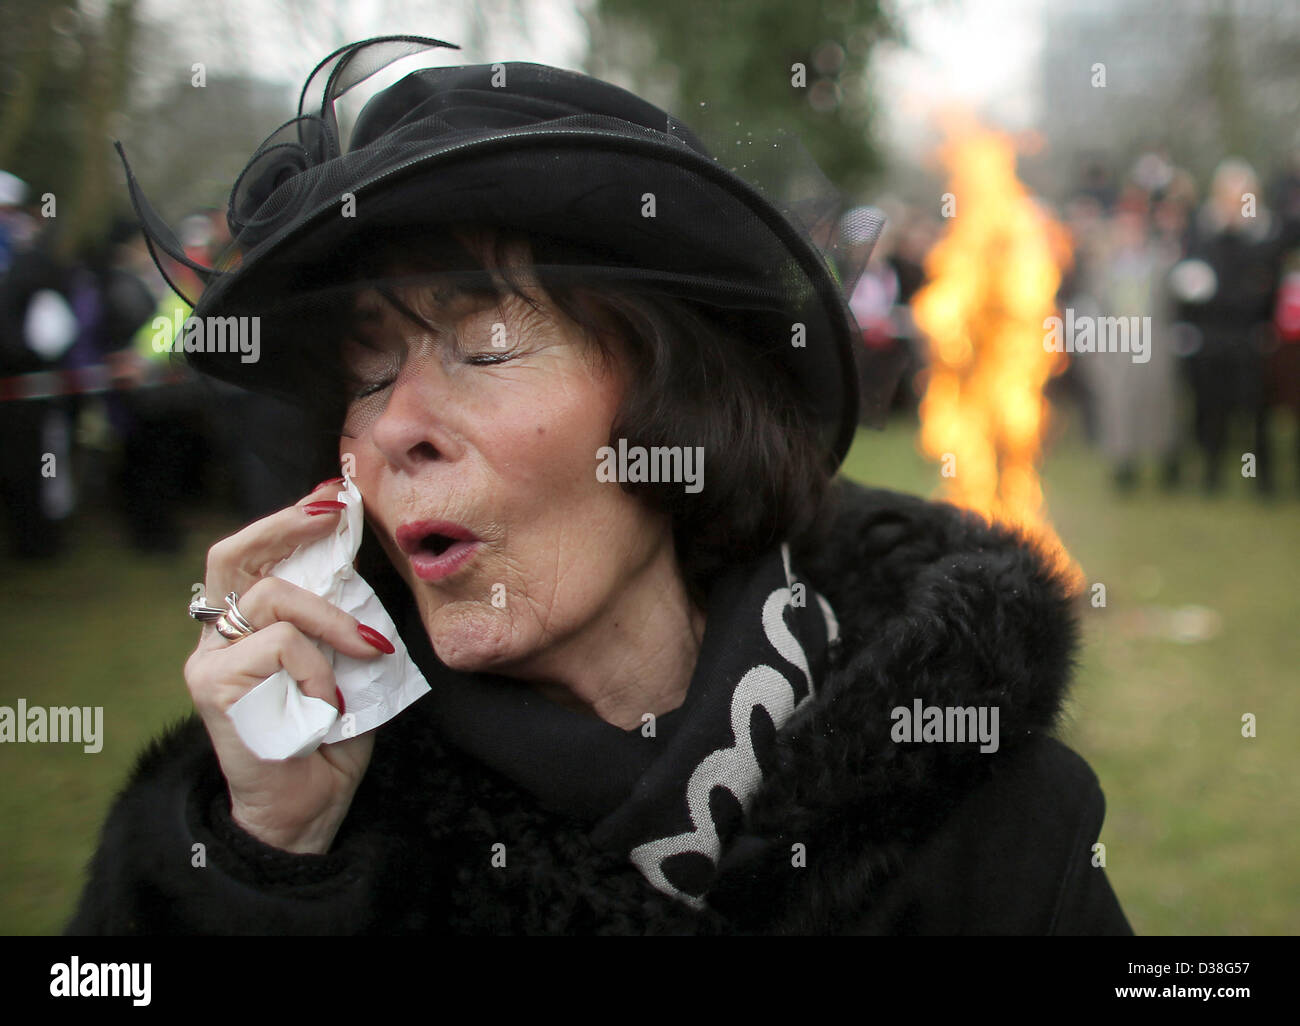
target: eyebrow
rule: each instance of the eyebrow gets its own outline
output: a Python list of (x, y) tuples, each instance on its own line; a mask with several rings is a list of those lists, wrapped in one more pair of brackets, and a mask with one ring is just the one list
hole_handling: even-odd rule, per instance
[[(394, 289), (380, 286), (376, 290), (380, 296), (384, 299), (405, 318), (430, 332), (435, 332), (437, 327), (411, 308), (398, 297)], [(433, 298), (437, 309), (444, 309), (449, 306), (452, 298), (444, 291), (435, 291)]]
[[(441, 330), (439, 325), (419, 313), (400, 297), (393, 286), (376, 284), (348, 311), (348, 327), (343, 338), (351, 338), (371, 347), (373, 342), (362, 329), (367, 325), (374, 325), (385, 319), (386, 313), (382, 304), (386, 303), (402, 317), (432, 335), (438, 335)], [(490, 286), (483, 287), (444, 285), (432, 289), (432, 302), (438, 314), (450, 314), (439, 319), (445, 328), (462, 317), (481, 310), (493, 300), (499, 305), (507, 298), (497, 289)], [(453, 344), (459, 343), (453, 338)]]

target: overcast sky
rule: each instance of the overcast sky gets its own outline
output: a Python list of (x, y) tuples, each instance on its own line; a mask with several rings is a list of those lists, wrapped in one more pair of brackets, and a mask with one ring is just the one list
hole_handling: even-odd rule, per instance
[(958, 103), (979, 112), (993, 124), (1014, 130), (1031, 127), (1039, 116), (1038, 57), (1042, 44), (1042, 0), (967, 0), (958, 4), (937, 0), (899, 0), (898, 5), (906, 27), (909, 47), (880, 47), (875, 54), (875, 90), (887, 114), (883, 127), (888, 148), (913, 152), (925, 136), (932, 113)]
[[(144, 0), (145, 18), (168, 26), (166, 52), (145, 55), (152, 67), (179, 66), (188, 78), (191, 64), (202, 61), (209, 76), (240, 72), (285, 83), (286, 106), (295, 105), (304, 79), (315, 65), (338, 45), (380, 35), (401, 34), (424, 35), (460, 45), (466, 49), (437, 51), (438, 64), (477, 63), (494, 59), (533, 61), (577, 69), (587, 48), (587, 32), (580, 10), (592, 0), (527, 0), (521, 6), (527, 23), (520, 32), (510, 16), (516, 5), (504, 0), (225, 0), (200, 6), (189, 0)], [(365, 99), (430, 60), (427, 54), (401, 60), (369, 80), (344, 102), (358, 110)], [(491, 37), (500, 47), (493, 55), (472, 51), (474, 15), (490, 26)], [(291, 11), (302, 12), (296, 21)]]
[[(226, 65), (284, 80), (293, 100), (305, 75), (334, 41), (325, 30), (317, 30), (315, 39), (303, 39), (283, 12), (297, 6), (309, 11), (332, 11), (346, 40), (396, 32), (424, 34), (468, 46), (473, 37), (471, 19), (475, 10), (490, 23), (498, 54), (444, 51), (438, 59), (447, 63), (487, 61), (493, 56), (573, 67), (581, 64), (588, 40), (580, 9), (590, 7), (592, 0), (529, 0), (524, 4), (526, 32), (517, 32), (507, 15), (511, 5), (503, 0), (409, 0), (321, 0), (315, 5), (274, 0), (227, 0), (221, 5), (228, 14), (208, 32), (188, 0), (145, 0), (145, 11), (188, 29), (175, 40), (176, 52), (168, 57), (186, 67), (197, 59), (218, 67)], [(886, 114), (881, 125), (886, 146), (898, 155), (915, 154), (929, 135), (932, 113), (954, 103), (965, 103), (996, 123), (1014, 129), (1029, 127), (1037, 117), (1037, 58), (1042, 42), (1042, 0), (893, 0), (907, 31), (909, 47), (880, 47), (875, 54), (874, 88)], [(418, 57), (400, 62), (359, 89), (349, 106), (395, 81), (422, 60)], [(410, 11), (394, 25), (392, 10)]]

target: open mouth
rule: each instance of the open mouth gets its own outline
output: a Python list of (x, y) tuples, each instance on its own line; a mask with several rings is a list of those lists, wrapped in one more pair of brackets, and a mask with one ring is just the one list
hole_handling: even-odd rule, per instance
[(431, 553), (436, 556), (440, 556), (457, 541), (449, 536), (438, 533), (433, 533), (420, 540), (419, 551)]
[(479, 540), (471, 531), (459, 525), (443, 521), (423, 521), (401, 525), (395, 533), (395, 539), (402, 551), (410, 557), (412, 568), (417, 576), (425, 580), (439, 580), (455, 572), (466, 562), (478, 548)]

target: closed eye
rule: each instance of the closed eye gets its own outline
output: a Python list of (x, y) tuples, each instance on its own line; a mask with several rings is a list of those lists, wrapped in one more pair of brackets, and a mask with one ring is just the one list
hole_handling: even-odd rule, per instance
[(400, 372), (404, 361), (395, 351), (377, 345), (363, 335), (353, 334), (345, 344), (344, 360), (348, 391), (353, 400), (371, 395), (392, 385)]
[(389, 387), (394, 383), (395, 379), (387, 379), (366, 385), (353, 393), (352, 398), (356, 400), (362, 399), (379, 392)]
[(480, 366), (493, 365), (503, 363), (513, 358), (517, 354), (507, 351), (505, 352), (487, 352), (471, 354), (465, 358), (465, 362), (471, 365)]

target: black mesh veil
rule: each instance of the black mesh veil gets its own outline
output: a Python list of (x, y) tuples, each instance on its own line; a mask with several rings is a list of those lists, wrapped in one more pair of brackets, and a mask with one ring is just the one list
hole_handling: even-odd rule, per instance
[[(204, 285), (193, 314), (202, 331), (184, 359), (214, 379), (289, 401), (302, 409), (320, 443), (382, 410), (383, 382), (400, 374), (406, 358), (369, 344), (365, 323), (397, 315), (417, 341), (407, 351), (485, 369), (508, 361), (517, 343), (509, 326), (521, 316), (519, 285), (567, 296), (581, 290), (673, 300), (738, 341), (738, 351), (759, 362), (814, 425), (829, 466), (839, 465), (859, 423), (880, 424), (897, 381), (897, 367), (857, 368), (868, 358), (846, 298), (863, 269), (883, 222), (865, 207), (845, 217), (843, 200), (792, 134), (760, 139), (742, 126), (690, 126), (623, 89), (573, 72), (524, 62), (429, 68), (411, 73), (367, 102), (344, 146), (333, 106), (338, 97), (395, 60), (452, 43), (402, 35), (364, 41), (333, 53), (308, 77), (297, 114), (263, 142), (233, 186), (227, 215), (232, 244), (210, 267), (191, 261), (127, 168), (128, 187), (150, 245), (193, 271)], [(502, 276), (500, 263), (466, 240), (479, 236), (527, 254), (518, 272)], [(226, 338), (249, 331), (256, 318), (258, 350), (218, 345), (214, 327)], [(426, 252), (405, 260), (415, 239)]]

